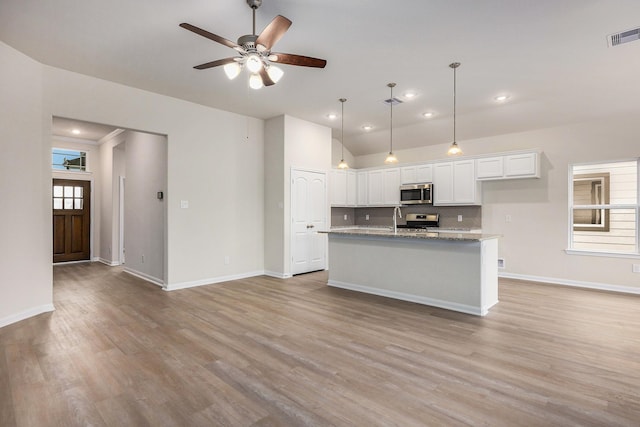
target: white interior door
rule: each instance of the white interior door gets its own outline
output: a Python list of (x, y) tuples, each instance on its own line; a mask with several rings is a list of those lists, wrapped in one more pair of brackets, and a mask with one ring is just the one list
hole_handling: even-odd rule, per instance
[(291, 268), (292, 274), (297, 274), (326, 269), (326, 234), (319, 234), (318, 230), (326, 230), (327, 224), (326, 173), (297, 170), (293, 169), (292, 174), (292, 184), (291, 188), (292, 200), (291, 206), (292, 218), (292, 264)]

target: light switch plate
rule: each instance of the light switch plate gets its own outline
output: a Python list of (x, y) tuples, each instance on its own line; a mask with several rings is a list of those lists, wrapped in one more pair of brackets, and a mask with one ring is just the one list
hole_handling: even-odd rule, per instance
[(189, 207), (189, 201), (187, 200), (181, 200), (180, 205), (181, 209), (188, 209)]
[(640, 273), (640, 264), (633, 264), (632, 267), (632, 272), (636, 273)]

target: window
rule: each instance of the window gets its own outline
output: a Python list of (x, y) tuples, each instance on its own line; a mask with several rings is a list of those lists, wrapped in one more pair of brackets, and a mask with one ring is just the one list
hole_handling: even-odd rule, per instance
[(584, 253), (628, 255), (640, 255), (638, 244), (638, 223), (639, 211), (638, 180), (639, 162), (636, 160), (574, 165), (570, 167), (569, 192), (569, 214), (570, 232), (568, 252)]
[(86, 171), (86, 153), (84, 152), (74, 150), (66, 149), (52, 148), (52, 166), (53, 170), (66, 171)]

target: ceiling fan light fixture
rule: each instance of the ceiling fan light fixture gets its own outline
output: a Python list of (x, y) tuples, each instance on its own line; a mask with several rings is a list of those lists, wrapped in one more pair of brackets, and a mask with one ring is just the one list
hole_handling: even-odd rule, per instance
[(269, 65), (269, 66), (266, 70), (268, 75), (274, 83), (276, 83), (281, 79), (284, 74), (284, 73), (282, 69), (278, 67), (273, 65)]
[(242, 67), (240, 63), (236, 62), (226, 64), (223, 68), (225, 73), (228, 79), (231, 80), (235, 79), (240, 73)]
[(245, 63), (248, 70), (252, 73), (258, 73), (263, 65), (262, 61), (259, 56), (260, 55), (254, 54), (248, 54), (247, 58)]
[(249, 79), (249, 86), (253, 89), (261, 89), (264, 85), (264, 84), (260, 75), (256, 74), (252, 74)]

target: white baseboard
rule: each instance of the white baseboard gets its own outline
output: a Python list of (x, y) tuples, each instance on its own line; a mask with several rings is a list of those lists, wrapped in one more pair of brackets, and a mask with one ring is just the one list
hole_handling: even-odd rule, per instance
[(203, 279), (195, 281), (185, 282), (170, 284), (164, 287), (164, 291), (171, 291), (207, 285), (229, 281), (242, 279), (264, 275), (266, 273), (263, 271), (257, 271), (253, 272), (244, 273), (233, 275), (221, 276), (213, 278)]
[(361, 292), (390, 298), (422, 304), (469, 314), (480, 316), (485, 316), (491, 307), (497, 303), (497, 301), (487, 307), (482, 308), (446, 301), (408, 294), (360, 285), (330, 280), (327, 285), (334, 287)]
[(110, 261), (106, 259), (102, 258), (97, 258), (97, 261), (107, 265), (110, 266), (119, 266), (121, 262), (117, 261)]
[(0, 328), (26, 319), (43, 313), (55, 311), (55, 308), (53, 304), (46, 304), (40, 306), (29, 309), (0, 319)]
[(286, 274), (270, 271), (264, 271), (264, 275), (271, 277), (282, 279), (292, 278), (291, 277), (293, 276), (290, 274)]
[(640, 288), (602, 283), (581, 281), (565, 279), (545, 277), (503, 272), (499, 272), (498, 277), (511, 279), (531, 281), (552, 284), (583, 288), (615, 292), (636, 294), (640, 294)]
[(126, 267), (122, 270), (129, 274), (164, 288), (165, 285), (163, 281), (153, 276)]

